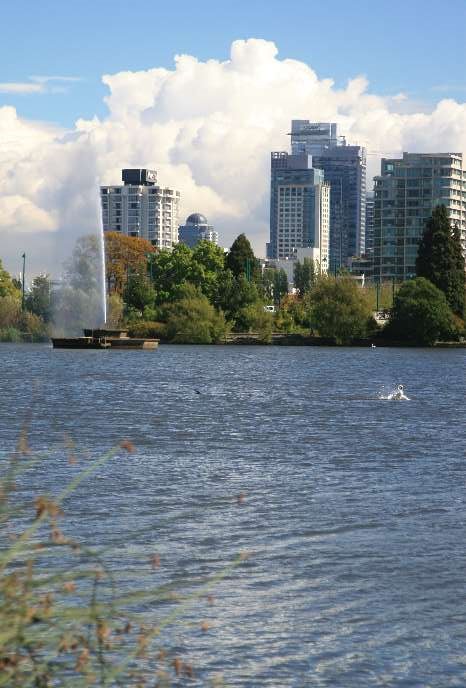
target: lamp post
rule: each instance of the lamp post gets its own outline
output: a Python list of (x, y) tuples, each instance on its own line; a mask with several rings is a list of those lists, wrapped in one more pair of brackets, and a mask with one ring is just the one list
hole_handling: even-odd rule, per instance
[(26, 259), (26, 255), (24, 252), (22, 255), (23, 262), (22, 279), (22, 309), (24, 312), (25, 308), (25, 271)]

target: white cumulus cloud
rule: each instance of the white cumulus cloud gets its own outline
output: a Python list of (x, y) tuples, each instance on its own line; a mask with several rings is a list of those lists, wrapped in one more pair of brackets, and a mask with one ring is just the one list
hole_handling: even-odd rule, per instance
[[(381, 155), (397, 155), (404, 151), (466, 151), (466, 103), (443, 99), (428, 113), (401, 93), (389, 98), (376, 94), (363, 75), (350, 79), (344, 88), (337, 88), (331, 79), (320, 78), (309, 64), (291, 59), (281, 59), (273, 42), (256, 39), (234, 41), (229, 60), (201, 60), (189, 55), (177, 55), (172, 69), (160, 68), (102, 76), (109, 92), (106, 98), (109, 114), (102, 119), (78, 120), (71, 131), (64, 132), (46, 124), (22, 120), (12, 107), (0, 108), (0, 230), (3, 256), (11, 267), (27, 233), (29, 252), (36, 268), (57, 271), (60, 261), (78, 235), (96, 230), (99, 224), (98, 183), (119, 183), (122, 167), (152, 167), (158, 170), (160, 183), (180, 189), (182, 196), (181, 222), (188, 213), (199, 210), (219, 229), (222, 243), (227, 246), (241, 230), (250, 236), (258, 253), (263, 254), (268, 234), (269, 151), (288, 149), (291, 118), (336, 121), (349, 142), (366, 145), (369, 152), (369, 177), (377, 173)], [(34, 83), (40, 86), (45, 83), (40, 77)]]

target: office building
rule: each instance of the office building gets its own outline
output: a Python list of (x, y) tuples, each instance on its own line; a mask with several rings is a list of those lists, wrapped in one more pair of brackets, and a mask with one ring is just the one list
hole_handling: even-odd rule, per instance
[(184, 225), (179, 226), (179, 241), (185, 244), (191, 248), (194, 248), (203, 239), (218, 245), (218, 234), (212, 225), (209, 225), (205, 216), (199, 213), (193, 213), (188, 216)]
[(157, 174), (155, 170), (141, 169), (123, 169), (122, 174), (123, 185), (101, 187), (102, 218), (104, 231), (111, 231), (120, 232), (128, 236), (147, 239), (154, 245), (160, 248), (171, 248), (178, 240), (178, 211), (180, 199), (180, 191), (160, 186), (157, 182)]
[(307, 120), (292, 120), (291, 135), (291, 149), (294, 154), (306, 153), (312, 156), (312, 167), (323, 170), (325, 181), (330, 182), (331, 190), (330, 221), (330, 269), (334, 271), (343, 266), (347, 266), (351, 257), (357, 257), (363, 254), (365, 250), (366, 174), (366, 148), (356, 145), (347, 145), (345, 137), (338, 136), (337, 123), (313, 123)]
[(267, 247), (268, 258), (279, 259), (296, 259), (299, 248), (315, 248), (314, 254), (324, 271), (328, 269), (329, 253), (330, 187), (324, 180), (323, 172), (312, 168), (310, 155), (304, 154), (291, 155), (285, 152), (272, 152), (271, 157), (270, 241)]
[(452, 226), (457, 225), (461, 232), (463, 252), (466, 244), (466, 176), (461, 153), (405, 153), (401, 159), (381, 159), (381, 175), (375, 178), (374, 237), (374, 279), (380, 282), (393, 279), (404, 280), (415, 276), (418, 245), (425, 229), (426, 221), (436, 206), (442, 204), (446, 206)]
[(364, 252), (366, 256), (372, 256), (373, 252), (374, 238), (374, 213), (375, 201), (373, 192), (367, 192), (366, 197), (365, 229), (365, 252)]

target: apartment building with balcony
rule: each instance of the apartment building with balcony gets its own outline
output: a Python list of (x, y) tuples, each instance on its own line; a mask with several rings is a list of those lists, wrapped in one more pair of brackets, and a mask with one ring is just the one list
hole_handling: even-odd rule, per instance
[(105, 232), (110, 231), (120, 232), (128, 236), (147, 239), (154, 245), (160, 248), (170, 248), (178, 242), (178, 237), (180, 192), (167, 187), (163, 187), (157, 183), (157, 173), (153, 170), (139, 168), (137, 169), (122, 169), (122, 176), (123, 185), (102, 186), (100, 189), (103, 227)]

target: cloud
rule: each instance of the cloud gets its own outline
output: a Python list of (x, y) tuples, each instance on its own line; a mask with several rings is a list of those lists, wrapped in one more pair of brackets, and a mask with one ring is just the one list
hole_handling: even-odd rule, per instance
[(83, 80), (79, 77), (69, 76), (31, 76), (29, 81), (23, 82), (6, 82), (0, 83), (0, 93), (22, 95), (52, 93), (63, 93), (67, 92), (68, 88), (65, 84), (75, 83)]
[(30, 78), (31, 81), (41, 84), (52, 82), (56, 82), (73, 83), (82, 81), (82, 77), (70, 76), (49, 76), (38, 75), (32, 76)]
[[(58, 270), (61, 259), (78, 234), (95, 231), (99, 224), (98, 183), (119, 183), (122, 167), (154, 167), (162, 184), (181, 190), (182, 198), (181, 220), (192, 211), (203, 212), (219, 231), (222, 244), (229, 245), (237, 234), (244, 231), (252, 238), (256, 251), (263, 255), (268, 234), (269, 151), (289, 149), (290, 120), (296, 118), (337, 122), (348, 142), (366, 145), (369, 151), (369, 178), (378, 172), (380, 157), (408, 151), (466, 151), (466, 103), (444, 98), (430, 111), (400, 93), (390, 98), (376, 94), (363, 75), (351, 78), (343, 88), (337, 88), (332, 79), (320, 78), (311, 66), (301, 61), (279, 58), (275, 43), (257, 39), (234, 41), (228, 61), (201, 60), (189, 55), (177, 55), (172, 69), (156, 67), (147, 70), (104, 75), (108, 113), (104, 118), (78, 119), (73, 129), (66, 132), (21, 119), (13, 108), (0, 108), (0, 194), (8, 223), (0, 228), (2, 252), (15, 246), (14, 238), (27, 236), (31, 254), (37, 254), (37, 268)], [(51, 259), (41, 246), (54, 247)], [(39, 229), (34, 234), (34, 221)]]
[(40, 93), (44, 92), (44, 88), (42, 84), (38, 83), (22, 82), (4, 82), (0, 84), (0, 93), (11, 94), (23, 94)]

